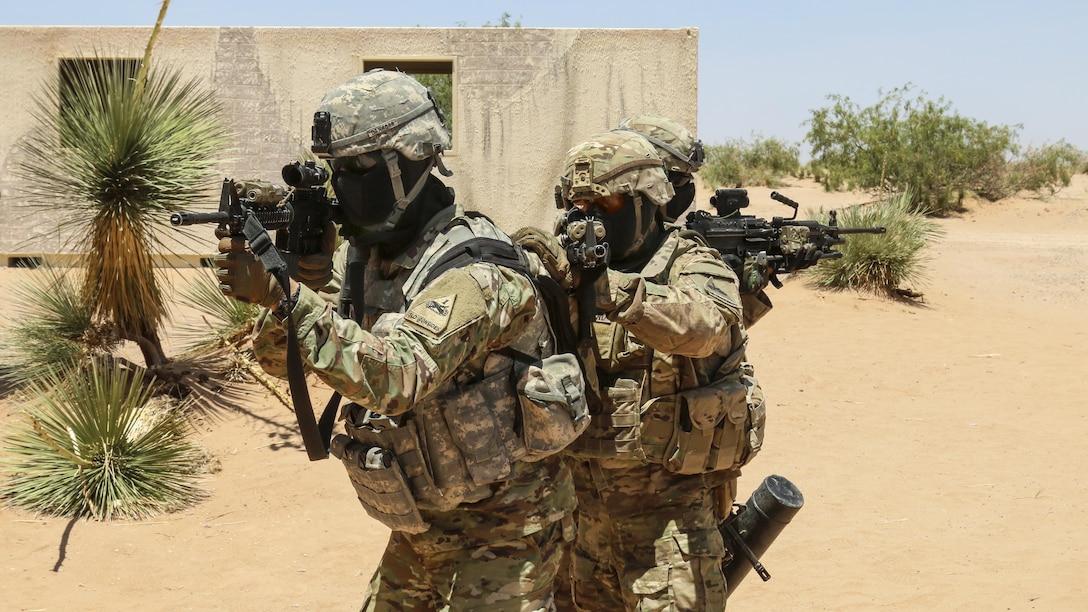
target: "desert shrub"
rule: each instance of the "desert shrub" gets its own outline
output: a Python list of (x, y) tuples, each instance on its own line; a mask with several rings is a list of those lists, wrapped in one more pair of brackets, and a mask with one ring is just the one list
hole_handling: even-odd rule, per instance
[[(864, 227), (881, 226), (886, 228), (886, 234), (857, 234), (847, 236), (845, 243), (836, 247), (842, 254), (842, 258), (824, 260), (809, 271), (809, 279), (819, 287), (841, 289), (849, 288), (894, 296), (903, 285), (917, 285), (923, 281), (925, 274), (924, 250), (929, 241), (943, 235), (943, 230), (914, 205), (915, 199), (912, 193), (901, 193), (871, 204), (849, 207), (838, 212), (838, 224), (844, 227)], [(813, 216), (824, 224), (828, 223), (828, 215), (821, 210)]]
[(194, 280), (181, 288), (179, 300), (181, 304), (201, 313), (201, 322), (179, 324), (176, 331), (183, 349), (190, 351), (199, 351), (212, 348), (224, 342), (237, 343), (251, 331), (260, 306), (244, 303), (224, 295), (219, 288), (219, 281), (212, 270), (203, 270)]
[(757, 135), (750, 141), (739, 139), (731, 139), (724, 144), (707, 146), (707, 161), (699, 173), (705, 183), (710, 186), (727, 186), (731, 187), (754, 186), (779, 187), (783, 178), (791, 175), (798, 176), (800, 171), (799, 148), (775, 137), (767, 138)]
[(121, 341), (108, 325), (94, 322), (91, 306), (85, 300), (71, 269), (59, 269), (47, 265), (32, 272), (28, 277), (13, 288), (13, 300), (10, 323), (2, 332), (3, 342), (0, 357), (8, 367), (3, 374), (6, 381), (15, 385), (22, 385), (56, 370), (74, 367), (97, 355), (108, 353)]
[(1086, 159), (1084, 153), (1064, 140), (1057, 143), (1044, 145), (1038, 148), (1030, 148), (1007, 164), (1003, 184), (1003, 191), (995, 195), (999, 197), (1008, 197), (1020, 191), (1055, 193), (1058, 189), (1069, 185), (1074, 174), (1085, 170)]
[(0, 495), (6, 503), (49, 515), (73, 517), (89, 516), (102, 521), (117, 518), (143, 518), (185, 507), (203, 496), (197, 482), (208, 455), (188, 439), (189, 428), (181, 406), (151, 400), (151, 384), (145, 384), (143, 369), (127, 370), (94, 359), (89, 366), (51, 375), (29, 386), (32, 404), (26, 411), (27, 423), (13, 427), (4, 440), (2, 468), (9, 478), (0, 485)]
[(846, 188), (913, 194), (912, 208), (941, 213), (960, 208), (965, 192), (973, 191), (987, 198), (1002, 192), (1006, 162), (1016, 151), (1017, 129), (1006, 126), (995, 126), (959, 115), (945, 99), (929, 100), (923, 94), (908, 99), (912, 87), (908, 85), (882, 94), (874, 106), (862, 108), (845, 96), (831, 95), (832, 106), (812, 110), (805, 139), (811, 146), (815, 165), (821, 170), (823, 183), (828, 190)]
[(83, 269), (81, 292), (98, 320), (108, 321), (120, 336), (137, 343), (149, 368), (167, 363), (158, 334), (168, 314), (168, 304), (163, 300), (162, 271), (154, 265), (155, 252), (170, 252), (162, 240), (163, 218), (206, 200), (212, 170), (228, 139), (220, 117), (221, 101), (196, 78), (185, 78), (181, 67), (151, 68), (136, 73), (137, 65), (97, 56), (76, 63), (49, 81), (35, 97), (28, 136), (19, 142), (20, 157), (14, 173), (27, 181), (24, 195), (30, 206), (64, 213), (52, 231), (63, 237)]

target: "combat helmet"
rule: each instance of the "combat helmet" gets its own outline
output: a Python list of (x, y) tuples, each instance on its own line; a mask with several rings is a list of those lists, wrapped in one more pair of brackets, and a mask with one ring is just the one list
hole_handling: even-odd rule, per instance
[[(674, 196), (674, 189), (667, 176), (663, 162), (651, 144), (635, 131), (616, 131), (596, 133), (568, 150), (556, 194), (560, 208), (569, 209), (577, 205), (601, 217), (614, 261), (630, 260), (645, 253), (652, 245), (651, 237), (658, 235), (662, 210)], [(622, 195), (621, 205), (611, 211), (603, 203)], [(594, 207), (602, 208), (594, 213)]]
[(618, 129), (638, 132), (650, 142), (664, 161), (669, 180), (673, 185), (676, 195), (664, 208), (664, 219), (669, 222), (673, 222), (689, 208), (695, 197), (696, 191), (693, 174), (698, 171), (705, 161), (705, 153), (701, 142), (685, 127), (671, 119), (650, 115), (638, 115), (623, 120)]
[(706, 159), (702, 143), (684, 126), (668, 118), (650, 115), (638, 115), (622, 120), (618, 129), (634, 131), (642, 135), (654, 146), (669, 172), (678, 172), (690, 174), (697, 172)]
[[(408, 74), (381, 69), (375, 69), (350, 79), (330, 90), (323, 98), (314, 116), (312, 151), (321, 158), (329, 160), (334, 169), (333, 188), (337, 188), (336, 167), (341, 160), (377, 152), (386, 164), (395, 199), (382, 225), (386, 230), (395, 224), (406, 207), (420, 192), (431, 168), (437, 166), (443, 175), (452, 175), (442, 163), (441, 154), (451, 146), (451, 139), (442, 113), (431, 91)], [(399, 155), (409, 162), (427, 162), (426, 169), (409, 189), (403, 183)], [(352, 202), (346, 202), (339, 189), (337, 194), (346, 213), (351, 216)]]
[(656, 206), (663, 206), (675, 195), (665, 172), (662, 160), (648, 141), (637, 133), (628, 131), (613, 131), (594, 134), (570, 149), (565, 157), (564, 168), (557, 189), (562, 208), (569, 208), (575, 200), (592, 200), (602, 196), (621, 194), (644, 198)]

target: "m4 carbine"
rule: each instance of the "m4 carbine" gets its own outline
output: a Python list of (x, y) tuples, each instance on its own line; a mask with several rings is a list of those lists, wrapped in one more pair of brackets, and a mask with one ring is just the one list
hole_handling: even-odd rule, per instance
[(328, 171), (313, 161), (296, 161), (283, 167), (281, 175), (290, 189), (264, 181), (250, 181), (236, 182), (232, 179), (223, 179), (219, 210), (211, 213), (177, 212), (170, 216), (170, 225), (177, 226), (211, 223), (219, 225), (219, 235), (245, 236), (253, 243), (245, 228), (250, 219), (259, 224), (260, 228), (250, 225), (252, 231), (276, 231), (275, 245), (287, 261), (289, 275), (294, 275), (298, 257), (320, 253), (323, 233), (328, 222), (342, 222), (337, 200), (328, 197), (325, 185), (328, 179)]

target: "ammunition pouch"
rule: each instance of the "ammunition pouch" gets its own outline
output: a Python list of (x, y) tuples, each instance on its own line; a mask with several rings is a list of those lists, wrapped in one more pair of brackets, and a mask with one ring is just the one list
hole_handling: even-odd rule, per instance
[[(687, 475), (738, 469), (747, 464), (762, 446), (766, 414), (763, 394), (750, 365), (745, 364), (733, 374), (706, 386), (651, 399), (639, 408), (640, 390), (635, 382), (621, 378), (622, 386), (608, 389), (616, 411), (610, 414), (595, 415), (590, 430), (571, 446), (571, 455), (592, 458), (629, 458), (662, 465), (670, 472)], [(624, 390), (636, 394), (633, 398), (624, 395)]]
[[(359, 499), (368, 514), (394, 530), (420, 534), (430, 526), (420, 516), (420, 509), (447, 512), (462, 503), (476, 502), (492, 494), (489, 485), (509, 479), (517, 460), (536, 461), (561, 451), (584, 430), (588, 422), (583, 380), (575, 358), (562, 353), (513, 370), (519, 373), (516, 391), (511, 385), (511, 367), (501, 368), (493, 375), (457, 389), (443, 397), (423, 402), (407, 417), (386, 417), (351, 403), (345, 407), (344, 420), (348, 436), (338, 436), (340, 455)], [(381, 452), (385, 462), (365, 461)]]
[(560, 353), (517, 368), (521, 373), (516, 384), (520, 410), (521, 436), (526, 452), (524, 459), (528, 461), (537, 461), (563, 450), (586, 430), (590, 422), (585, 394), (585, 384), (580, 365), (572, 353)]
[(361, 443), (345, 435), (338, 435), (333, 438), (330, 452), (344, 463), (350, 480), (362, 505), (370, 516), (394, 530), (415, 534), (425, 532), (430, 526), (422, 517), (418, 507), (410, 492), (407, 476), (397, 457), (386, 449)]
[(592, 415), (588, 430), (571, 444), (568, 450), (570, 455), (581, 458), (603, 459), (616, 458), (641, 462), (645, 459), (640, 438), (641, 427), (640, 410), (642, 391), (641, 384), (631, 379), (618, 379), (613, 386), (607, 388), (608, 404), (612, 407), (611, 411)]

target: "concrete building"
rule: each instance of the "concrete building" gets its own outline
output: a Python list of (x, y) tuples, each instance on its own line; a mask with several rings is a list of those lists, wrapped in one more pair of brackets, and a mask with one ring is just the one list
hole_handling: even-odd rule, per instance
[[(525, 225), (549, 226), (555, 215), (553, 189), (566, 150), (588, 133), (614, 128), (626, 116), (639, 113), (663, 114), (696, 128), (697, 29), (382, 28), (295, 28), (165, 27), (157, 40), (152, 61), (180, 67), (184, 74), (202, 78), (224, 103), (226, 123), (235, 135), (234, 150), (224, 152), (220, 176), (210, 176), (208, 210), (216, 209), (218, 186), (224, 177), (280, 181), (280, 168), (307, 150), (314, 109), (327, 89), (374, 66), (397, 67), (407, 72), (450, 73), (453, 86), (453, 146), (444, 159), (455, 175), (447, 180), (467, 208), (482, 211), (509, 231)], [(0, 100), (0, 218), (0, 265), (12, 265), (22, 258), (57, 255), (64, 249), (55, 235), (56, 216), (26, 206), (13, 173), (20, 155), (18, 143), (28, 131), (33, 97), (63, 61), (92, 56), (140, 59), (152, 29), (125, 27), (0, 27), (0, 72), (3, 76)], [(206, 243), (188, 251), (215, 248), (209, 227)], [(198, 262), (201, 253), (191, 252), (185, 261)], [(173, 231), (164, 218), (164, 232)]]

